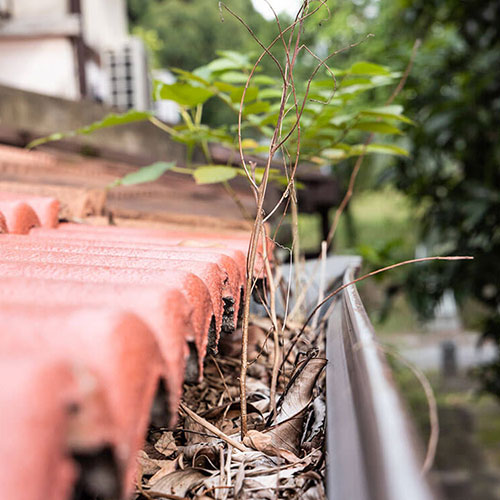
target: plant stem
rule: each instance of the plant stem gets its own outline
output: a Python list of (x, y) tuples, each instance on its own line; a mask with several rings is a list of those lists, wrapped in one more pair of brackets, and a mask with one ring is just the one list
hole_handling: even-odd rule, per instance
[[(294, 286), (294, 298), (298, 294), (301, 287), (301, 278), (300, 247), (300, 243), (298, 227), (299, 222), (298, 215), (298, 208), (297, 204), (296, 191), (293, 186), (290, 195), (291, 204), (292, 226), (292, 232), (293, 242), (292, 246), (293, 254), (293, 260), (295, 265), (294, 274), (295, 285)], [(300, 309), (296, 311), (300, 315)]]
[[(263, 247), (264, 261), (269, 288), (270, 300), (270, 315), (273, 328), (274, 354), (272, 374), (271, 381), (270, 394), (271, 408), (273, 415), (277, 415), (276, 400), (277, 384), (278, 380), (280, 361), (280, 344), (279, 346), (280, 331), (276, 313), (276, 288), (274, 279), (269, 260), (266, 243)], [(262, 238), (265, 243), (267, 239), (265, 229), (265, 225), (262, 225)]]

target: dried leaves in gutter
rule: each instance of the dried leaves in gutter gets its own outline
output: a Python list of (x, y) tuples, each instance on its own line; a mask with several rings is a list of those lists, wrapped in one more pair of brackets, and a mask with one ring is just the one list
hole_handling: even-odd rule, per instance
[[(324, 370), (326, 363), (322, 350), (310, 346), (307, 335), (297, 345), (290, 359), (300, 360), (286, 364), (287, 379), (280, 377), (276, 415), (271, 414), (270, 393), (269, 389), (273, 362), (273, 341), (266, 333), (266, 326), (261, 317), (252, 328), (255, 340), (250, 354), (255, 361), (249, 368), (248, 386), (250, 430), (244, 440), (240, 440), (239, 417), (238, 381), (234, 374), (238, 369), (237, 353), (231, 352), (238, 343), (238, 332), (226, 339), (228, 343), (220, 349), (228, 354), (206, 359), (205, 380), (200, 384), (186, 387), (178, 426), (175, 430), (151, 429), (146, 447), (139, 457), (138, 499), (165, 498), (233, 499), (324, 498), (324, 429), (325, 423)], [(295, 332), (289, 329), (285, 334), (284, 345)]]

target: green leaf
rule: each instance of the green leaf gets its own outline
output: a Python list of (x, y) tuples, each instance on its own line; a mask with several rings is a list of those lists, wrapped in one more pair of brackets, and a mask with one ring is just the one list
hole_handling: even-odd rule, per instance
[(356, 124), (353, 128), (365, 131), (377, 133), (388, 134), (393, 134), (400, 135), (403, 133), (398, 128), (390, 124), (382, 122), (374, 121), (367, 122), (363, 122)]
[[(289, 179), (284, 175), (281, 175), (277, 176), (273, 176), (272, 180), (276, 182), (280, 185), (284, 187), (288, 187), (289, 181)], [(305, 185), (301, 182), (300, 181), (294, 180), (294, 187), (297, 189), (305, 189)]]
[(172, 68), (172, 71), (179, 75), (182, 79), (187, 81), (189, 80), (197, 82), (207, 86), (209, 85), (209, 82), (201, 77), (191, 72), (178, 68)]
[(339, 161), (348, 158), (348, 153), (342, 149), (336, 148), (329, 148), (331, 149), (327, 149), (322, 152), (322, 156), (323, 156), (328, 159), (334, 161)]
[(330, 120), (331, 124), (335, 125), (336, 126), (340, 126), (348, 122), (353, 119), (357, 116), (355, 113), (350, 113), (352, 114), (338, 115), (336, 116)]
[(352, 65), (349, 71), (351, 74), (362, 75), (391, 75), (390, 71), (386, 67), (371, 63), (367, 62), (357, 62)]
[[(255, 180), (257, 183), (261, 183), (265, 172), (265, 167), (258, 167), (254, 169)], [(277, 179), (279, 176), (279, 169), (274, 168), (270, 168), (269, 171), (269, 178), (272, 179)], [(236, 170), (238, 174), (244, 177), (248, 176), (243, 168), (237, 168)]]
[(237, 173), (236, 169), (228, 166), (222, 165), (207, 165), (196, 168), (193, 174), (195, 180), (197, 184), (207, 184), (218, 183), (222, 182), (227, 181), (236, 177)]
[(351, 99), (360, 93), (373, 89), (375, 86), (372, 84), (360, 84), (358, 85), (352, 85), (347, 87), (343, 87), (339, 88), (336, 94), (337, 97), (341, 97), (345, 100), (347, 99)]
[(192, 107), (202, 104), (215, 94), (213, 91), (202, 87), (196, 87), (187, 83), (182, 83), (166, 84), (155, 79), (154, 84), (154, 91), (153, 93), (155, 100), (171, 100), (183, 106)]
[(379, 113), (384, 113), (398, 115), (402, 114), (404, 109), (403, 106), (393, 104), (393, 105), (371, 108), (366, 111), (371, 111)]
[[(386, 144), (379, 144), (373, 143), (366, 146), (366, 153), (375, 153), (404, 156), (408, 157), (409, 155), (408, 151), (398, 146)], [(364, 145), (359, 144), (352, 147), (351, 150), (350, 156), (356, 156), (362, 154), (365, 149)]]
[(254, 149), (259, 147), (259, 144), (253, 139), (249, 139), (251, 138), (247, 139), (243, 139), (241, 142), (242, 149)]
[(228, 59), (232, 62), (239, 67), (243, 68), (250, 65), (250, 58), (248, 54), (243, 54), (239, 52), (230, 50), (219, 50), (215, 53), (223, 58)]
[[(249, 102), (254, 101), (257, 97), (259, 93), (259, 89), (256, 87), (248, 87), (245, 94), (245, 102)], [(244, 91), (244, 87), (238, 87), (230, 93), (230, 98), (233, 103), (240, 103)]]
[(374, 143), (367, 146), (367, 151), (373, 153), (380, 153), (394, 155), (398, 155), (408, 157), (409, 155), (407, 150), (398, 146), (385, 144), (374, 144)]
[(342, 87), (347, 87), (353, 85), (365, 84), (369, 84), (372, 83), (372, 79), (366, 77), (364, 78), (356, 76), (353, 76), (349, 77), (345, 77), (342, 81), (341, 83)]
[(212, 85), (222, 92), (230, 93), (234, 91), (234, 90), (238, 88), (231, 84), (226, 82), (221, 81), (217, 81)]
[[(243, 56), (239, 55), (241, 57), (230, 57), (230, 51), (224, 51), (229, 57), (222, 57), (214, 60), (205, 66), (212, 73), (229, 71), (230, 70), (238, 70), (246, 68), (250, 65), (247, 58)], [(221, 50), (220, 54), (224, 53)]]
[(276, 79), (266, 75), (257, 75), (252, 78), (252, 82), (256, 85), (275, 85), (276, 83)]
[(388, 106), (381, 107), (362, 110), (360, 113), (363, 116), (367, 116), (379, 118), (384, 119), (391, 119), (404, 122), (410, 124), (414, 124), (414, 122), (402, 114), (403, 107), (399, 105), (392, 105)]
[(123, 186), (127, 186), (150, 182), (156, 181), (158, 179), (167, 171), (175, 167), (175, 162), (157, 162), (141, 168), (134, 172), (128, 174), (121, 178), (116, 180), (107, 187), (113, 187), (121, 185)]
[(275, 88), (264, 88), (266, 89), (261, 89), (259, 93), (259, 98), (262, 99), (277, 99), (281, 98), (282, 94), (282, 90)]
[(263, 113), (268, 111), (270, 107), (270, 103), (266, 101), (257, 101), (245, 106), (243, 110), (244, 115), (255, 114)]
[(220, 80), (221, 80), (228, 83), (237, 84), (246, 84), (246, 83), (248, 79), (248, 75), (235, 71), (227, 71), (220, 75)]
[(45, 137), (39, 138), (31, 142), (27, 146), (27, 148), (32, 148), (48, 142), (60, 140), (64, 138), (80, 135), (89, 134), (97, 130), (130, 123), (147, 120), (153, 116), (151, 112), (131, 110), (121, 114), (110, 113), (101, 120), (80, 128), (76, 130), (63, 133), (59, 132)]

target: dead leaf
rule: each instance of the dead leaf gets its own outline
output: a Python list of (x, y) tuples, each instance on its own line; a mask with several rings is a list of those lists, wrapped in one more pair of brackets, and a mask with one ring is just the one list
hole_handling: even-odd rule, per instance
[(285, 421), (301, 412), (307, 407), (311, 400), (312, 392), (317, 379), (327, 362), (327, 360), (322, 358), (312, 358), (299, 365), (292, 377), (288, 386), (283, 396), (278, 403), (278, 414), (276, 418), (277, 423)]
[(169, 495), (175, 495), (181, 497), (185, 497), (188, 492), (203, 482), (205, 476), (197, 470), (189, 467), (188, 469), (176, 471), (169, 474), (157, 481), (154, 487), (155, 493), (165, 493)]
[(235, 478), (234, 483), (233, 495), (236, 500), (242, 500), (244, 496), (242, 493), (243, 484), (245, 477), (245, 462), (242, 462), (239, 467)]
[(142, 450), (138, 452), (137, 460), (139, 465), (141, 469), (142, 475), (150, 475), (154, 474), (161, 469), (160, 461), (149, 458), (147, 454)]
[[(239, 398), (234, 401), (223, 405), (212, 408), (200, 414), (202, 417), (211, 422), (225, 434), (230, 434), (238, 428), (240, 412), (241, 411)], [(251, 403), (247, 402), (247, 412), (249, 416), (253, 415), (258, 417), (252, 420), (263, 422), (264, 418), (260, 410)]]
[(161, 469), (156, 472), (150, 479), (147, 484), (148, 487), (151, 488), (161, 479), (169, 474), (173, 472), (177, 469), (178, 462), (181, 457), (180, 456), (173, 460), (165, 461)]
[(318, 377), (326, 364), (326, 359), (318, 358), (310, 358), (301, 364), (294, 373), (286, 390), (279, 403), (278, 414), (276, 418), (277, 424), (262, 432), (272, 437), (271, 443), (271, 447), (278, 450), (287, 450), (295, 455), (299, 455), (299, 450), (302, 433), (304, 416), (311, 399), (314, 386)]
[(219, 456), (220, 445), (215, 445), (200, 443), (192, 445), (180, 447), (186, 459), (192, 465), (190, 466), (202, 468), (219, 463), (218, 462)]
[(173, 453), (177, 451), (177, 446), (175, 442), (175, 439), (171, 430), (163, 433), (159, 440), (154, 444), (155, 449), (159, 452), (168, 457)]
[(291, 463), (299, 462), (299, 458), (293, 453), (287, 449), (275, 446), (276, 439), (272, 434), (260, 432), (255, 430), (249, 430), (243, 441), (244, 444), (268, 455), (280, 457)]

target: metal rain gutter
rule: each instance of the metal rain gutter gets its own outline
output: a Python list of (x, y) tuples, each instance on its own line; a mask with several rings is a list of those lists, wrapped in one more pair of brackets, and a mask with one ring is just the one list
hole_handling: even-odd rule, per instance
[[(328, 361), (327, 372), (327, 442), (328, 462), (327, 483), (329, 500), (429, 500), (435, 497), (421, 472), (422, 461), (417, 450), (416, 439), (390, 374), (390, 370), (376, 342), (373, 329), (355, 286), (347, 287), (337, 300), (328, 323), (326, 349)], [(343, 283), (348, 283), (354, 279), (355, 268), (350, 267), (344, 272)]]

